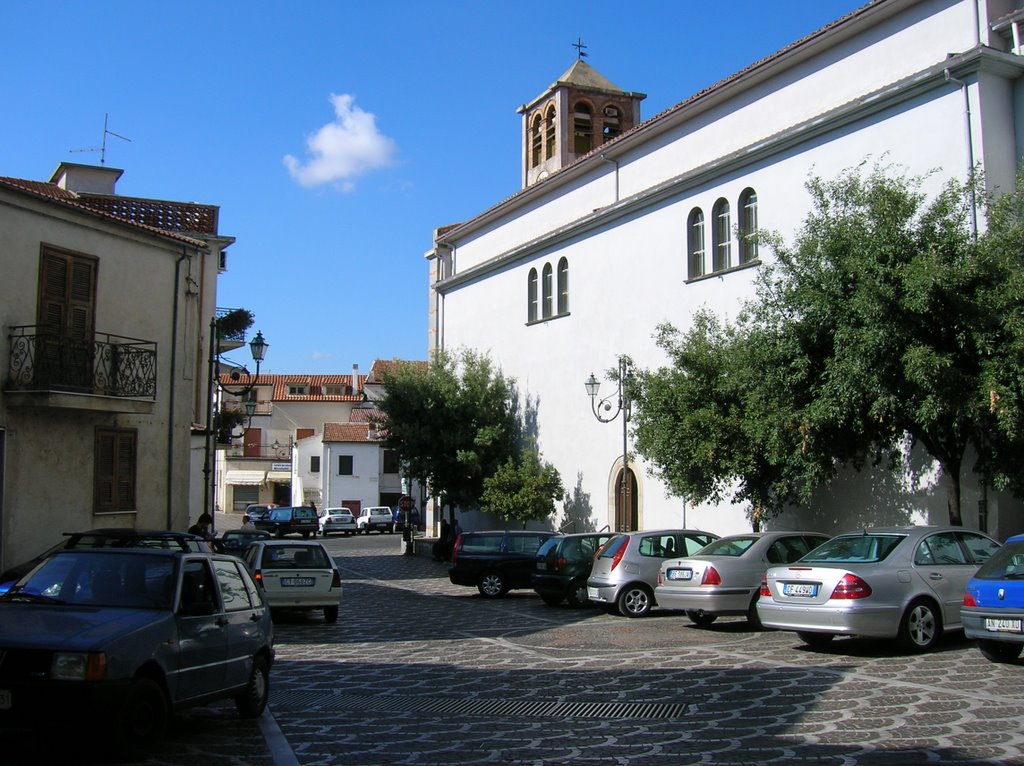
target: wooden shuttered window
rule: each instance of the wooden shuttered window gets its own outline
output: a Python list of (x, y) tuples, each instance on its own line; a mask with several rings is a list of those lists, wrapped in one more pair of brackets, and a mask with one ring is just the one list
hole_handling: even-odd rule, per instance
[(43, 248), (41, 265), (39, 309), (37, 323), (55, 335), (80, 339), (89, 339), (93, 335), (94, 322), (97, 262), (95, 258), (56, 250), (51, 248)]
[(95, 431), (94, 454), (94, 513), (102, 513), (132, 511), (136, 510), (137, 431), (133, 429), (114, 429), (100, 428)]

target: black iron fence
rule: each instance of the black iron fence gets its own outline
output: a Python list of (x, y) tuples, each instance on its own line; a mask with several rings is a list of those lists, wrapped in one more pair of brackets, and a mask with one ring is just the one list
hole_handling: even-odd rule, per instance
[(127, 398), (156, 398), (157, 346), (155, 342), (100, 333), (87, 338), (76, 338), (58, 334), (40, 326), (15, 326), (10, 329), (10, 347), (8, 389), (27, 391), (61, 391)]

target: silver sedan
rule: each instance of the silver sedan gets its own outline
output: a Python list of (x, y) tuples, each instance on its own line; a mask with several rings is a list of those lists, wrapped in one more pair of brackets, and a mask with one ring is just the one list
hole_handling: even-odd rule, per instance
[(769, 566), (794, 562), (830, 538), (826, 535), (810, 532), (774, 531), (727, 536), (714, 541), (688, 558), (670, 559), (662, 564), (655, 595), (659, 607), (685, 611), (691, 621), (702, 626), (709, 625), (720, 616), (745, 616), (753, 627), (761, 627), (756, 608), (761, 582)]
[(769, 568), (762, 584), (757, 609), (764, 627), (796, 631), (802, 641), (813, 646), (826, 644), (839, 634), (881, 638), (897, 638), (906, 649), (923, 652), (936, 646), (944, 631), (960, 628), (960, 609), (966, 584), (980, 566), (998, 549), (999, 543), (985, 535), (958, 527), (914, 527), (876, 528), (837, 536), (792, 565)]

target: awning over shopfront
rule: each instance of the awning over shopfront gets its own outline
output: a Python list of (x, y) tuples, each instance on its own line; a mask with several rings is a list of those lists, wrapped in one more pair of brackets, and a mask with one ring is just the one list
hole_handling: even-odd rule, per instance
[(290, 471), (275, 471), (271, 470), (266, 473), (266, 480), (270, 482), (283, 483), (290, 482), (292, 477)]
[(265, 481), (266, 472), (259, 470), (228, 470), (225, 475), (225, 483), (231, 485), (262, 485)]

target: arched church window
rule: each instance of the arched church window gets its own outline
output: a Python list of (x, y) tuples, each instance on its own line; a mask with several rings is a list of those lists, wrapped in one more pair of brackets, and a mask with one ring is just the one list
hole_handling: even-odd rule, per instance
[(574, 114), (574, 153), (579, 156), (586, 154), (593, 148), (593, 119), (591, 107), (584, 102), (576, 103)]
[(552, 316), (552, 291), (553, 271), (550, 264), (545, 264), (542, 273), (542, 318), (548, 318)]
[(542, 160), (543, 143), (542, 120), (542, 116), (537, 113), (532, 122), (530, 136), (531, 150), (530, 161), (531, 167), (539, 165)]
[(757, 193), (751, 188), (745, 188), (741, 194), (739, 200), (739, 263), (743, 264), (758, 260), (758, 244), (756, 236), (758, 228), (757, 205)]
[(602, 111), (603, 125), (602, 130), (604, 142), (609, 141), (622, 133), (621, 117), (619, 108), (613, 105), (606, 105)]
[(536, 268), (529, 270), (528, 281), (528, 322), (535, 322), (538, 318), (538, 276)]
[(553, 105), (548, 108), (546, 115), (546, 134), (544, 143), (545, 145), (545, 159), (550, 159), (555, 156), (556, 150), (556, 139), (557, 135), (556, 126), (557, 124), (555, 107)]
[(731, 218), (729, 202), (721, 197), (715, 204), (713, 210), (713, 271), (721, 271), (731, 267)]
[(688, 278), (692, 279), (704, 275), (705, 247), (705, 223), (703, 211), (699, 207), (693, 209), (690, 213), (687, 226)]
[(568, 277), (568, 260), (564, 257), (559, 260), (558, 266), (557, 281), (558, 296), (557, 301), (557, 310), (559, 315), (567, 314), (569, 310)]

